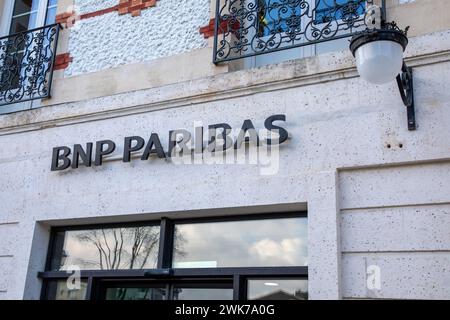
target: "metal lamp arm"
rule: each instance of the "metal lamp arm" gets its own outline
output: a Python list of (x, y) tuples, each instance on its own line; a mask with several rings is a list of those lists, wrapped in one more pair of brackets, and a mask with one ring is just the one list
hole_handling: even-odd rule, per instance
[(413, 87), (414, 89), (413, 82), (413, 75), (412, 68), (408, 67), (403, 61), (402, 71), (396, 78), (401, 97), (403, 102), (407, 109), (408, 129), (411, 131), (416, 130), (417, 127), (415, 117), (414, 92)]

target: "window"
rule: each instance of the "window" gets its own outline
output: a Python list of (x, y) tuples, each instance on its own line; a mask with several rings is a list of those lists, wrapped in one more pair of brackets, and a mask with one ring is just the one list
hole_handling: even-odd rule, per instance
[(247, 298), (250, 300), (307, 300), (308, 296), (307, 281), (305, 280), (292, 278), (288, 279), (271, 279), (267, 278), (265, 279), (252, 279), (248, 280), (248, 291)]
[(306, 241), (307, 227), (305, 219), (289, 218), (273, 219), (221, 222), (212, 222), (188, 224), (176, 224), (175, 229), (175, 249), (173, 263), (173, 268), (232, 267), (303, 266), (307, 265), (307, 245)]
[(330, 22), (334, 20), (339, 20), (348, 19), (357, 16), (363, 15), (365, 11), (365, 1), (341, 0), (316, 0), (316, 15), (315, 19), (316, 23), (326, 23)]
[(232, 68), (249, 68), (266, 64), (304, 57), (324, 52), (341, 49), (343, 43), (347, 44), (345, 39), (366, 28), (364, 15), (366, 5), (373, 4), (373, 0), (304, 0), (300, 1), (284, 0), (248, 0), (244, 1), (220, 0), (216, 11), (221, 22), (218, 26), (215, 42), (214, 61), (217, 63), (245, 58), (245, 60), (236, 63)]
[(86, 299), (87, 281), (84, 279), (80, 281), (79, 286), (75, 286), (71, 287), (67, 285), (67, 280), (52, 280), (47, 282), (46, 287), (46, 299), (63, 300), (82, 300)]
[(156, 267), (159, 244), (159, 226), (138, 226), (134, 227), (126, 227), (60, 231), (55, 233), (54, 244), (50, 269), (53, 271), (61, 271), (69, 269), (72, 266), (76, 266), (83, 270), (106, 270), (129, 269), (150, 269)]
[(41, 106), (39, 100), (29, 101), (48, 96), (50, 66), (56, 47), (55, 27), (41, 28), (45, 26), (50, 26), (55, 23), (57, 0), (18, 0), (5, 2), (0, 29), (0, 45), (0, 112), (5, 113)]
[(258, 32), (259, 37), (269, 36), (276, 33), (289, 32), (293, 32), (301, 27), (301, 9), (299, 4), (283, 4), (282, 1), (272, 0), (259, 0), (259, 5), (260, 7), (258, 23), (259, 23)]
[[(51, 232), (51, 238), (46, 270), (38, 275), (44, 280), (42, 299), (166, 300), (241, 299), (261, 299), (273, 296), (283, 299), (307, 299), (307, 219), (305, 213), (272, 214), (195, 219), (170, 220), (165, 218), (157, 222), (81, 227), (53, 228)], [(78, 271), (79, 285), (74, 286), (73, 271)]]

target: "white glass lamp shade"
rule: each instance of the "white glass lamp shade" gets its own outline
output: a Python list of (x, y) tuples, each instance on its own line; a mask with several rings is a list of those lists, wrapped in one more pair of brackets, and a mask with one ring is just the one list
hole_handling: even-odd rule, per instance
[(401, 44), (397, 42), (386, 40), (379, 40), (366, 43), (357, 48), (355, 52), (355, 55), (358, 72), (363, 79), (373, 84), (383, 84), (394, 80), (401, 71), (403, 63), (403, 48)]

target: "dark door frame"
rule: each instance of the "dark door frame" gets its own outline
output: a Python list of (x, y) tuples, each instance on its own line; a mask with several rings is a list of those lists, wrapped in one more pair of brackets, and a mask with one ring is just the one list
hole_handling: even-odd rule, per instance
[(106, 290), (109, 288), (166, 288), (166, 300), (173, 300), (174, 294), (174, 289), (178, 287), (183, 288), (197, 288), (201, 289), (206, 288), (229, 289), (233, 290), (233, 278), (216, 278), (206, 279), (202, 278), (198, 279), (179, 279), (175, 278), (159, 279), (145, 279), (141, 278), (137, 279), (120, 279), (107, 278), (103, 279), (98, 279), (95, 285), (93, 300), (106, 300)]

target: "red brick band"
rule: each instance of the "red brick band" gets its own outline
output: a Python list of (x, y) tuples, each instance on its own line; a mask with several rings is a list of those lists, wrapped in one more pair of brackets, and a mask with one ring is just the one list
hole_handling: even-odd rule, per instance
[(68, 52), (63, 54), (58, 54), (55, 59), (54, 71), (55, 70), (62, 70), (66, 69), (73, 60), (73, 59)]
[(117, 11), (119, 15), (130, 14), (134, 17), (141, 15), (141, 10), (152, 7), (156, 6), (156, 0), (120, 0), (119, 4), (115, 6), (92, 12), (80, 15), (78, 15), (74, 12), (68, 12), (60, 14), (56, 16), (56, 23), (60, 23), (70, 27), (78, 20), (81, 20), (91, 18), (113, 12)]
[[(234, 34), (238, 37), (239, 23), (237, 21), (231, 24), (230, 24), (226, 21), (221, 21), (219, 24), (218, 28), (218, 32), (219, 34), (227, 32), (230, 32)], [(214, 36), (215, 24), (215, 20), (214, 18), (209, 21), (208, 25), (204, 26), (199, 29), (200, 34), (203, 34), (204, 38), (207, 39)]]

